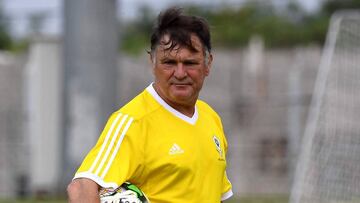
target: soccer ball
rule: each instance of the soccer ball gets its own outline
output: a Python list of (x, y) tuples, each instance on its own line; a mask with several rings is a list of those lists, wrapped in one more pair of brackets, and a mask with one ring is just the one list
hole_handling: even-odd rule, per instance
[(103, 203), (149, 203), (148, 199), (147, 198), (143, 192), (136, 186), (128, 182), (125, 182), (119, 187), (115, 189), (109, 188), (102, 188), (100, 191), (100, 202)]

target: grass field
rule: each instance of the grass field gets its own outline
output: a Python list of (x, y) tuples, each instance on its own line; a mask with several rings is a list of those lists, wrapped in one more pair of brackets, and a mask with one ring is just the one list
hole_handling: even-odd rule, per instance
[[(243, 198), (237, 199), (233, 199), (223, 202), (226, 203), (288, 203), (288, 198), (286, 197), (245, 197)], [(63, 199), (63, 200), (48, 199), (44, 200), (36, 199), (20, 199), (16, 200), (0, 200), (0, 203), (66, 203), (67, 201)]]

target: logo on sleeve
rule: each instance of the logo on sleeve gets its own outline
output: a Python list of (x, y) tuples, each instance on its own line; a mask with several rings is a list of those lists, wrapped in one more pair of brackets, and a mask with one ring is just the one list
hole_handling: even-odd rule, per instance
[(216, 150), (219, 152), (220, 158), (224, 157), (222, 156), (223, 152), (221, 148), (221, 144), (219, 139), (215, 134), (213, 137), (214, 144), (215, 142)]

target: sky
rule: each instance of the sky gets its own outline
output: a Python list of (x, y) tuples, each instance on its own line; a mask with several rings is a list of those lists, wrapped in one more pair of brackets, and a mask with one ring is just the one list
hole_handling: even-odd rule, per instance
[[(44, 23), (44, 27), (43, 32), (52, 35), (57, 35), (61, 34), (62, 28), (62, 0), (0, 0), (0, 3), (2, 3), (3, 9), (8, 17), (8, 21), (11, 29), (11, 33), (17, 37), (23, 37), (28, 31), (28, 16), (37, 13), (43, 13), (48, 16), (47, 20)], [(130, 19), (136, 17), (138, 8), (141, 5), (145, 4), (151, 7), (156, 12), (174, 3), (185, 3), (208, 4), (210, 2), (215, 5), (220, 5), (225, 4), (233, 6), (240, 6), (244, 0), (215, 0), (211, 1), (207, 0), (176, 0), (178, 1), (170, 0), (116, 0), (118, 7), (118, 19)], [(311, 12), (315, 11), (319, 6), (319, 2), (322, 0), (293, 0), (299, 2), (307, 11)], [(274, 0), (276, 5), (281, 6), (292, 0)]]

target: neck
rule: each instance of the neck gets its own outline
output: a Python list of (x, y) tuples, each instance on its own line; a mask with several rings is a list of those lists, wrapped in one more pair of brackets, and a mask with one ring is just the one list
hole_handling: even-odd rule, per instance
[(153, 86), (158, 95), (170, 106), (179, 112), (191, 118), (194, 115), (195, 111), (195, 105), (196, 101), (191, 104), (176, 102), (174, 102), (166, 98), (162, 92), (160, 88), (158, 88), (154, 83)]
[(195, 106), (191, 106), (187, 107), (183, 106), (177, 106), (170, 104), (167, 102), (169, 105), (181, 113), (191, 118), (194, 114), (195, 110)]

